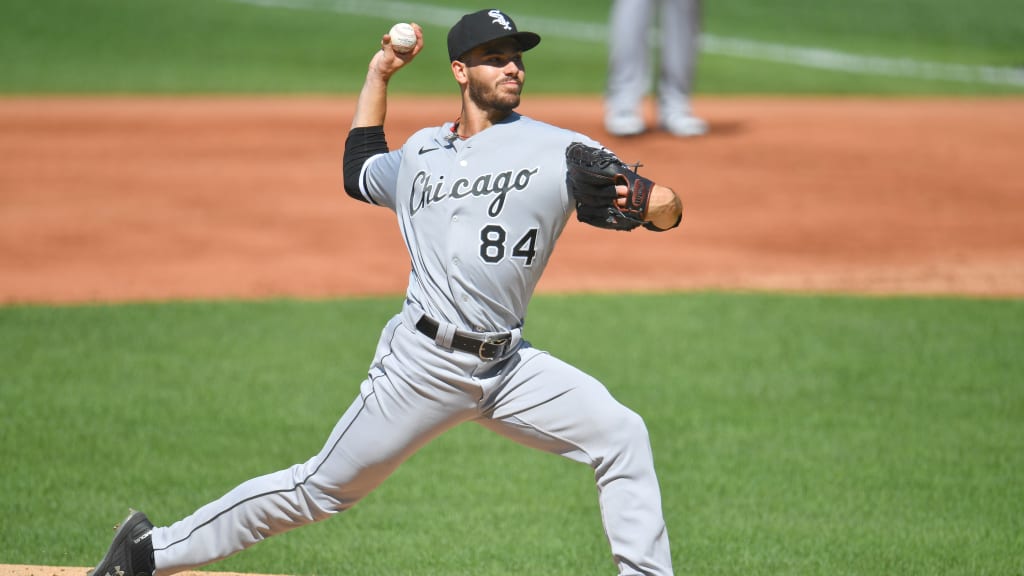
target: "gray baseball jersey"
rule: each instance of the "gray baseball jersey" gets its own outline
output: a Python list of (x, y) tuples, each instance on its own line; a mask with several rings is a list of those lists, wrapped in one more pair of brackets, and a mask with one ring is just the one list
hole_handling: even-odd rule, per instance
[[(578, 369), (531, 345), (521, 335), (529, 300), (575, 205), (566, 187), (564, 149), (573, 141), (597, 144), (582, 135), (515, 114), (466, 140), (455, 139), (450, 124), (417, 132), (398, 150), (371, 157), (362, 167), (359, 187), (365, 201), (394, 210), (412, 262), (409, 285), (403, 308), (384, 328), (360, 393), (336, 425), (320, 453), (302, 464), (246, 482), (172, 526), (154, 528), (152, 538), (158, 576), (193, 568), (230, 555), (275, 534), (328, 517), (349, 508), (383, 482), (398, 465), (434, 437), (460, 423), (475, 422), (516, 442), (585, 463), (594, 469), (605, 530), (620, 574), (670, 575), (673, 569), (648, 434), (642, 418), (615, 400), (600, 382)], [(494, 355), (471, 353), (453, 346), (460, 337), (501, 343)], [(341, 548), (339, 558), (360, 552)], [(436, 334), (424, 334), (425, 321)]]
[(566, 188), (564, 150), (573, 140), (599, 145), (585, 136), (515, 114), (466, 141), (452, 138), (452, 125), (420, 130), (398, 151), (372, 158), (364, 167), (360, 185), (368, 201), (394, 209), (412, 261), (408, 298), (433, 317), (476, 332), (499, 332), (522, 326), (529, 300), (575, 204)]

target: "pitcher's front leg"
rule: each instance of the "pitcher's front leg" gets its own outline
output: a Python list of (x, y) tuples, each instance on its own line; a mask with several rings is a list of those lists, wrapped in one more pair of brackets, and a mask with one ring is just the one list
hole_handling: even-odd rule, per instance
[(662, 500), (647, 428), (641, 417), (617, 401), (599, 381), (570, 365), (545, 353), (526, 350), (517, 369), (495, 393), (487, 412), (489, 418), (478, 420), (482, 425), (522, 444), (557, 454), (588, 465), (594, 469), (603, 523), (619, 573), (625, 575), (671, 575), (673, 570), (668, 535), (662, 511)]

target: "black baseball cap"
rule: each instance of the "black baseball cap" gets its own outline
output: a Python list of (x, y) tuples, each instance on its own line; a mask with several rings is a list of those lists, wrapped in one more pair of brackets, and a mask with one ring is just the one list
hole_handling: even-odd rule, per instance
[(515, 38), (520, 45), (522, 52), (531, 49), (540, 43), (541, 37), (535, 33), (518, 31), (515, 24), (508, 15), (497, 9), (486, 9), (464, 15), (449, 31), (447, 39), (450, 60), (454, 61), (467, 52), (480, 45), (502, 38)]

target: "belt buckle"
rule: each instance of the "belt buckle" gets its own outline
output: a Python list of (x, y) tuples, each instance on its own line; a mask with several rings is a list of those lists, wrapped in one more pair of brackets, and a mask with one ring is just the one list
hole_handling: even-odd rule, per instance
[(485, 347), (489, 345), (495, 345), (503, 348), (508, 342), (510, 338), (505, 338), (489, 339), (481, 341), (478, 351), (478, 355), (481, 360), (488, 361), (493, 360), (498, 357), (497, 355), (493, 356), (487, 356), (484, 350)]

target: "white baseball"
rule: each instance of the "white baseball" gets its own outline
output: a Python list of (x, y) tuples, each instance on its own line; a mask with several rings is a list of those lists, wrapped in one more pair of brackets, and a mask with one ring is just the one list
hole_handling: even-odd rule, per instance
[(405, 53), (410, 51), (415, 47), (417, 40), (414, 28), (409, 23), (398, 23), (391, 27), (389, 34), (394, 52), (399, 53)]

